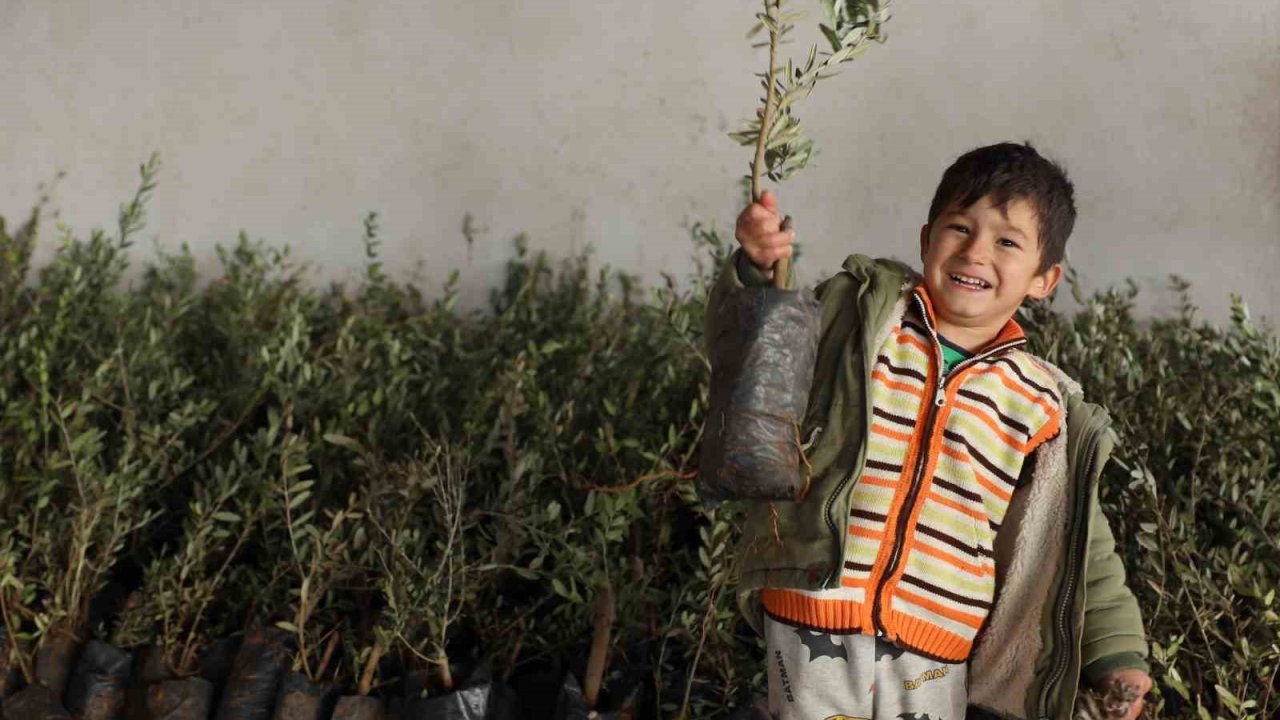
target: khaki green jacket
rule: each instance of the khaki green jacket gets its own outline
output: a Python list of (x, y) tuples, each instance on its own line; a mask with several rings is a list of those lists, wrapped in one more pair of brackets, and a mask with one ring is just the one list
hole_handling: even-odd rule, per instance
[[(1079, 385), (1049, 363), (1043, 363), (1058, 378), (1066, 412), (1065, 431), (1036, 451), (1032, 480), (1014, 496), (995, 545), (998, 597), (970, 657), (970, 717), (1070, 719), (1082, 671), (1091, 679), (1106, 671), (1128, 667), (1146, 668), (1147, 644), (1137, 601), (1125, 585), (1125, 572), (1115, 551), (1113, 535), (1097, 499), (1098, 478), (1116, 442), (1106, 410), (1084, 401)], [(837, 275), (819, 285), (815, 293), (821, 304), (821, 328), (814, 380), (801, 430), (812, 472), (808, 494), (801, 501), (747, 502), (739, 559), (738, 600), (746, 619), (760, 632), (763, 616), (756, 592), (764, 586), (812, 589), (837, 587), (844, 554), (851, 487), (862, 471), (872, 362), (881, 343), (905, 312), (906, 299), (920, 276), (903, 264), (852, 254)], [(731, 289), (768, 284), (764, 277), (737, 250), (722, 271), (709, 296), (707, 343), (717, 342), (712, 310)]]

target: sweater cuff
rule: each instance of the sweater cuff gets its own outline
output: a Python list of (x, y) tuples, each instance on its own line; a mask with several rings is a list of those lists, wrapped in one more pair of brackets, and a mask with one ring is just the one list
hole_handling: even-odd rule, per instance
[(1150, 675), (1150, 667), (1141, 654), (1134, 652), (1120, 652), (1101, 657), (1084, 667), (1082, 673), (1089, 686), (1097, 687), (1104, 676), (1115, 671), (1125, 669), (1138, 669)]
[[(772, 280), (768, 277), (756, 266), (750, 260), (740, 248), (734, 251), (735, 257), (735, 267), (739, 281), (746, 287), (772, 286)], [(787, 288), (794, 287), (794, 262), (789, 267)]]

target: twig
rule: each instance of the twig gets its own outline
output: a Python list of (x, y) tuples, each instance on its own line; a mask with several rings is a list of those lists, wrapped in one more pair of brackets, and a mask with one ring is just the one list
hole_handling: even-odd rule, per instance
[(369, 656), (366, 660), (362, 669), (357, 689), (358, 696), (367, 696), (372, 689), (373, 681), (377, 666), (385, 651), (383, 644), (380, 640), (375, 640), (375, 644), (371, 650)]
[(769, 18), (768, 31), (770, 35), (769, 50), (769, 65), (766, 77), (766, 102), (761, 114), (761, 125), (756, 145), (754, 158), (752, 162), (751, 191), (753, 201), (757, 202), (761, 199), (762, 190), (760, 186), (764, 168), (767, 144), (777, 105), (776, 88), (778, 34), (777, 22), (780, 0), (764, 0), (766, 16)]
[(589, 709), (594, 710), (596, 707), (606, 665), (606, 661), (612, 627), (615, 617), (614, 593), (611, 584), (607, 579), (602, 588), (597, 608), (593, 638), (583, 683), (584, 695)]
[(338, 645), (340, 638), (340, 634), (335, 628), (329, 632), (330, 637), (315, 672), (315, 681), (323, 677), (327, 668)]
[(697, 471), (684, 472), (668, 471), (644, 475), (626, 484), (605, 486), (597, 485), (588, 485), (588, 490), (605, 493), (621, 493), (635, 488), (645, 482), (667, 479), (690, 480), (697, 477)]
[(692, 686), (695, 679), (700, 658), (706, 639), (711, 621), (714, 616), (715, 604), (720, 588), (718, 582), (709, 590), (706, 610), (704, 615), (698, 642), (687, 678), (685, 690), (680, 711), (677, 717), (681, 720), (686, 718), (691, 695)]

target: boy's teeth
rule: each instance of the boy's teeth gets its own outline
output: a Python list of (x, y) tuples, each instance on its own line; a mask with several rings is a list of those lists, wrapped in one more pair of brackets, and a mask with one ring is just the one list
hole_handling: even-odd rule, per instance
[(950, 278), (960, 283), (973, 287), (986, 289), (989, 285), (984, 281), (968, 278), (964, 276), (954, 274), (950, 274)]

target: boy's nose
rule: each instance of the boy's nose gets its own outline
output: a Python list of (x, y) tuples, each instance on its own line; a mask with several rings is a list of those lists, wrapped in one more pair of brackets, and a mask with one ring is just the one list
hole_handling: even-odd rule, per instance
[(975, 264), (987, 264), (990, 258), (990, 250), (989, 243), (980, 237), (974, 237), (965, 244), (961, 251), (961, 257), (964, 261)]

